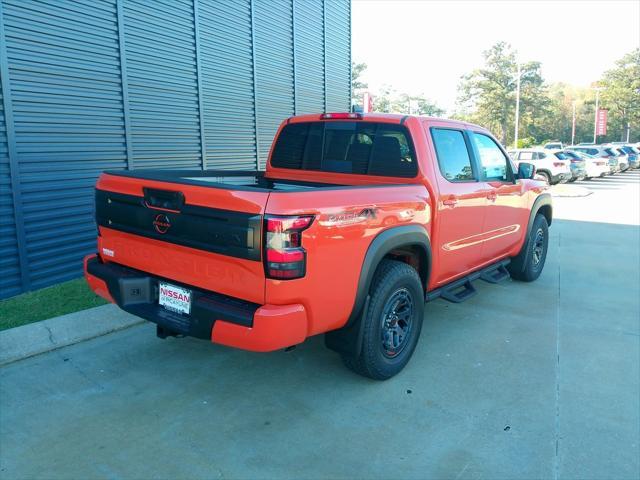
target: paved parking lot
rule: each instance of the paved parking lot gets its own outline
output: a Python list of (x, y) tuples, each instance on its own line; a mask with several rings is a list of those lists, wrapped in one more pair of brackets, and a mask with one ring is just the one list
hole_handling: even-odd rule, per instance
[(324, 349), (322, 338), (314, 338), (290, 353), (252, 354), (191, 339), (157, 340), (152, 325), (146, 324), (13, 364), (0, 369), (0, 477), (5, 478), (465, 478), (637, 479), (640, 473), (640, 270), (640, 210), (640, 171), (578, 184), (594, 192), (583, 198), (555, 198), (556, 212), (546, 269), (533, 285), (510, 282), (499, 285), (478, 284), (480, 295), (459, 306), (439, 300), (428, 304), (421, 341), (409, 366), (397, 377), (382, 384), (357, 377), (342, 367), (338, 356)]

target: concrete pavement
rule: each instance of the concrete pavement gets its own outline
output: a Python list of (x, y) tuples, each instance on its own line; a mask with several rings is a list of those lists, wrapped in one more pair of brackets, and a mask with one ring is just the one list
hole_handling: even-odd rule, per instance
[(640, 200), (640, 171), (600, 180), (589, 197), (555, 199), (556, 211), (546, 268), (538, 281), (529, 285), (510, 281), (496, 286), (477, 282), (481, 294), (461, 305), (438, 301), (428, 304), (421, 341), (409, 366), (395, 378), (382, 384), (361, 378), (343, 368), (338, 357), (323, 347), (322, 338), (314, 338), (290, 353), (256, 354), (229, 349), (193, 339), (156, 339), (153, 325), (144, 324), (0, 368), (0, 478), (486, 478), (637, 479), (640, 471), (640, 271), (638, 214), (628, 201)]

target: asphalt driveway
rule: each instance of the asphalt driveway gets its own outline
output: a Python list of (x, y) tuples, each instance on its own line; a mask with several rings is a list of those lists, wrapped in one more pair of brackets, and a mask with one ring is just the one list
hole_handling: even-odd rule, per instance
[(428, 304), (421, 341), (409, 366), (397, 378), (381, 383), (361, 378), (343, 368), (337, 355), (325, 349), (320, 336), (292, 351), (262, 354), (238, 351), (192, 339), (156, 339), (153, 325), (145, 324), (0, 368), (0, 478), (486, 478), (637, 479), (640, 474), (640, 212), (640, 171), (580, 184), (594, 193), (586, 197), (557, 198), (549, 255), (544, 272), (536, 283), (477, 284), (481, 294), (459, 306), (439, 300)]

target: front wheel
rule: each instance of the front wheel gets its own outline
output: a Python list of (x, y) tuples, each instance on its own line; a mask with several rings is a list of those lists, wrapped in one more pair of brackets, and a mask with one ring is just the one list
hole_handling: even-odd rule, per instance
[(370, 291), (370, 299), (367, 311), (363, 319), (363, 342), (360, 356), (343, 356), (343, 361), (348, 368), (361, 375), (377, 380), (385, 380), (392, 377), (401, 371), (408, 362), (415, 349), (421, 331), (424, 307), (424, 296), (422, 284), (415, 269), (403, 262), (385, 259), (380, 264), (375, 274)]
[(540, 275), (544, 267), (548, 249), (549, 233), (547, 219), (541, 214), (537, 214), (535, 218), (527, 239), (520, 253), (514, 257), (508, 267), (511, 277), (517, 280), (529, 282), (536, 280)]

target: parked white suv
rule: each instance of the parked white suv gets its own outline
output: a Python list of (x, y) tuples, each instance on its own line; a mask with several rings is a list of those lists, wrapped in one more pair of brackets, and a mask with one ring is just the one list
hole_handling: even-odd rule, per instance
[(603, 177), (608, 174), (609, 174), (610, 170), (607, 159), (590, 155), (581, 151), (565, 149), (565, 153), (570, 156), (577, 159), (581, 159), (585, 161), (586, 179), (589, 180), (592, 178)]
[(622, 150), (622, 149), (615, 145), (604, 145), (606, 151), (617, 158), (619, 171), (622, 172), (626, 171), (629, 167), (629, 161), (628, 154)]
[(616, 173), (620, 171), (618, 157), (611, 152), (607, 151), (606, 147), (599, 145), (586, 145), (580, 144), (576, 146), (570, 146), (566, 149), (571, 150), (589, 154), (590, 155), (606, 159), (609, 165), (610, 172), (608, 173), (612, 174)]
[(510, 150), (509, 153), (517, 167), (520, 162), (532, 163), (536, 168), (536, 175), (551, 185), (569, 181), (572, 177), (569, 160), (560, 160), (554, 154), (557, 150), (549, 150), (541, 148), (532, 148), (528, 149), (522, 149)]

